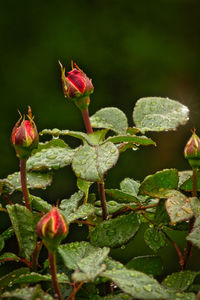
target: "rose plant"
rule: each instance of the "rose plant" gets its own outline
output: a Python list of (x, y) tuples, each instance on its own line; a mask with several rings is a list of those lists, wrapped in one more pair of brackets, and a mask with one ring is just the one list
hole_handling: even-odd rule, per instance
[[(155, 142), (144, 133), (174, 130), (188, 121), (189, 109), (178, 101), (157, 97), (139, 98), (133, 110), (134, 127), (129, 126), (126, 115), (119, 109), (115, 107), (102, 108), (93, 115), (89, 115), (90, 96), (94, 89), (92, 82), (78, 66), (72, 63), (72, 70), (65, 74), (65, 69), (60, 62), (62, 87), (65, 97), (80, 109), (85, 126), (86, 132), (75, 131), (67, 129), (45, 129), (40, 132), (41, 140), (43, 135), (50, 136), (49, 141), (41, 142), (29, 107), (27, 118), (21, 116), (14, 127), (11, 137), (11, 142), (20, 161), (20, 170), (0, 180), (1, 210), (11, 225), (0, 234), (0, 261), (4, 274), (0, 279), (0, 298), (5, 299), (55, 299), (82, 300), (161, 299), (200, 299), (200, 271), (188, 268), (193, 247), (200, 248), (200, 204), (198, 194), (200, 187), (200, 140), (194, 130), (184, 149), (184, 155), (192, 169), (180, 171), (174, 168), (164, 169), (146, 177), (141, 183), (135, 178), (124, 178), (117, 187), (107, 188), (105, 182), (107, 172), (116, 165), (120, 155), (129, 150), (139, 150), (144, 146), (156, 146)], [(77, 179), (77, 190), (67, 199), (51, 204), (34, 193), (34, 189), (46, 189), (52, 183), (54, 171), (70, 166)], [(167, 266), (159, 252), (170, 244), (175, 250), (176, 273), (166, 273)], [(142, 236), (145, 245), (149, 247), (152, 255), (142, 255), (142, 247), (139, 255), (125, 258), (123, 250), (127, 246), (137, 248), (137, 235)], [(70, 148), (62, 138), (68, 136), (80, 140), (80, 145), (75, 148)], [(84, 236), (70, 241), (68, 232), (73, 235), (74, 226), (82, 232), (84, 227)], [(182, 232), (182, 246), (176, 238), (176, 232)], [(21, 193), (21, 199), (15, 197), (16, 192)], [(120, 254), (116, 260), (116, 251)], [(13, 249), (12, 244), (19, 246)], [(134, 163), (134, 151), (132, 153)]]

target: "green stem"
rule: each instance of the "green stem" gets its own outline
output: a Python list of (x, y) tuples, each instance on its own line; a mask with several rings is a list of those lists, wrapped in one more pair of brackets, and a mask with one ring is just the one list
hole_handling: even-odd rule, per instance
[(52, 278), (52, 283), (54, 290), (54, 299), (57, 300), (63, 300), (60, 289), (58, 282), (57, 276), (56, 263), (56, 259), (55, 252), (49, 251), (48, 254), (50, 269), (51, 274)]
[(31, 210), (30, 206), (29, 197), (29, 192), (27, 186), (27, 182), (26, 165), (26, 159), (24, 159), (20, 158), (20, 170), (21, 184), (23, 195), (26, 207), (27, 207), (27, 209)]
[[(108, 212), (107, 208), (105, 192), (104, 183), (104, 179), (102, 179), (102, 182), (98, 182), (98, 190), (101, 203), (102, 211), (102, 219), (105, 220), (108, 218)], [(87, 134), (92, 134), (93, 132), (93, 131), (90, 120), (88, 108), (83, 108), (85, 109), (81, 109), (81, 111), (85, 126)]]
[[(197, 168), (193, 168), (192, 183), (192, 197), (197, 197)], [(193, 244), (189, 241), (187, 241), (186, 249), (185, 251), (184, 258), (184, 262), (183, 269), (185, 269), (189, 258), (191, 253), (192, 245)], [(194, 225), (194, 221), (195, 221), (194, 217), (192, 217), (189, 222), (189, 234), (192, 230)]]

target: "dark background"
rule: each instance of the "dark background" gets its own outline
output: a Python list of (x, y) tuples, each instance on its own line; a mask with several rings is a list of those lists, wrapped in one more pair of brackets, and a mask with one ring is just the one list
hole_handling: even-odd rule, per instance
[[(126, 177), (131, 177), (140, 181), (147, 175), (162, 169), (174, 167), (180, 170), (188, 169), (189, 167), (183, 156), (183, 148), (190, 135), (190, 129), (196, 126), (198, 135), (200, 124), (199, 116), (200, 108), (199, 100), (200, 64), (199, 54), (200, 38), (200, 2), (192, 0), (157, 0), (153, 1), (117, 0), (25, 1), (12, 1), (8, 0), (1, 3), (0, 16), (0, 36), (1, 40), (0, 81), (1, 104), (0, 123), (0, 153), (1, 161), (0, 178), (5, 177), (18, 169), (18, 161), (10, 144), (10, 137), (12, 129), (18, 118), (17, 108), (24, 114), (27, 110), (27, 105), (31, 105), (37, 126), (39, 130), (56, 127), (61, 129), (84, 130), (83, 124), (80, 113), (74, 105), (66, 101), (63, 95), (61, 87), (58, 59), (70, 70), (70, 61), (73, 59), (93, 81), (95, 91), (91, 98), (90, 113), (107, 106), (116, 106), (127, 114), (130, 126), (133, 126), (132, 113), (136, 100), (145, 96), (157, 96), (168, 97), (181, 102), (190, 108), (190, 120), (186, 126), (180, 127), (174, 132), (148, 134), (157, 142), (157, 147), (148, 147), (136, 152), (129, 150), (121, 156), (117, 166), (110, 170), (106, 178), (106, 186), (117, 188), (119, 181)], [(57, 172), (53, 186), (43, 192), (43, 197), (55, 203), (57, 199), (67, 197), (76, 190), (76, 183), (74, 174), (69, 167)], [(134, 248), (135, 254), (140, 253), (139, 248)]]

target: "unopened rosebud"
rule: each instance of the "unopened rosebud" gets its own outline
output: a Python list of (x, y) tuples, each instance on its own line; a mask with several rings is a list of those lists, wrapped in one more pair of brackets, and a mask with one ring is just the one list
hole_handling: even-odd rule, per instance
[(87, 76), (77, 65), (72, 63), (72, 70), (69, 72), (67, 72), (67, 77), (65, 74), (65, 68), (63, 68), (62, 64), (59, 62), (61, 69), (61, 77), (63, 90), (64, 94), (67, 99), (75, 101), (76, 105), (81, 109), (84, 109), (88, 107), (90, 100), (88, 96), (92, 93), (93, 93), (94, 88), (91, 80)]
[(48, 250), (53, 251), (55, 251), (59, 245), (62, 240), (67, 236), (68, 232), (68, 225), (64, 218), (58, 210), (57, 208), (53, 207), (51, 211), (50, 211), (41, 218), (37, 225), (37, 227), (36, 231), (38, 236), (42, 239), (43, 239), (44, 243)]
[(12, 131), (11, 138), (11, 142), (14, 147), (16, 151), (16, 155), (20, 158), (27, 159), (30, 155), (32, 150), (38, 146), (39, 137), (37, 129), (32, 116), (31, 108), (29, 107), (27, 116), (29, 120), (26, 120), (24, 116), (22, 121), (22, 116), (20, 116), (20, 118), (17, 122)]
[(199, 168), (200, 166), (200, 138), (196, 135), (195, 130), (194, 130), (192, 135), (186, 145), (184, 149), (184, 155), (187, 160), (188, 158), (189, 164), (190, 164), (192, 168)]

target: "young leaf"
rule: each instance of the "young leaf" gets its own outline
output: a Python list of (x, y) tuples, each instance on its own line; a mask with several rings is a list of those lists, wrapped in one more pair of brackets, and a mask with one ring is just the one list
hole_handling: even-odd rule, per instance
[(117, 143), (121, 143), (125, 142), (128, 143), (132, 143), (136, 145), (141, 145), (145, 146), (152, 145), (156, 146), (156, 144), (152, 139), (148, 138), (145, 136), (138, 136), (122, 135), (123, 136), (118, 135), (120, 136), (115, 136), (107, 138), (103, 143), (108, 142)]
[(113, 107), (107, 107), (109, 108), (105, 108), (101, 109), (94, 114), (94, 115), (90, 117), (90, 122), (91, 120), (92, 127), (97, 128), (103, 128), (110, 129), (119, 134), (125, 134), (127, 129), (128, 129), (128, 124), (126, 116), (120, 109)]
[(104, 141), (106, 135), (108, 131), (108, 129), (104, 129), (100, 130), (97, 130), (90, 134), (89, 133), (89, 137), (91, 141), (94, 145), (97, 145)]
[(160, 248), (165, 246), (166, 242), (166, 238), (163, 232), (161, 231), (157, 228), (149, 228), (145, 231), (144, 236), (144, 240), (149, 247), (155, 252), (157, 252)]
[(88, 198), (89, 190), (89, 189), (92, 184), (92, 182), (87, 181), (80, 178), (78, 178), (77, 181), (77, 185), (78, 189), (82, 191), (85, 195), (84, 203), (86, 203)]
[(30, 195), (30, 199), (32, 207), (36, 209), (37, 211), (42, 212), (47, 212), (52, 209), (52, 207), (48, 202), (44, 200), (39, 197), (32, 195)]
[(175, 169), (167, 169), (160, 171), (155, 173), (155, 174), (147, 176), (141, 184), (140, 189), (140, 193), (155, 197), (163, 197), (163, 191), (167, 191), (169, 190), (176, 189), (178, 186), (178, 179), (179, 181), (178, 175), (178, 171)]
[(53, 300), (53, 296), (52, 298), (49, 294), (44, 293), (41, 289), (39, 285), (38, 285), (34, 287), (26, 287), (12, 291), (5, 292), (2, 296), (3, 300), (5, 298), (14, 299), (29, 300), (41, 299), (44, 300)]
[(102, 223), (97, 225), (94, 230), (90, 232), (90, 238), (91, 242), (93, 245), (103, 247), (103, 246), (114, 247), (118, 247), (129, 241), (136, 233), (139, 228), (140, 223), (139, 222), (138, 215), (133, 213), (130, 213), (130, 214), (117, 217), (117, 218), (102, 222)]
[[(28, 172), (27, 175), (27, 184), (28, 188), (33, 189), (44, 189), (51, 184), (52, 180), (52, 173), (48, 172), (49, 173), (30, 172)], [(21, 190), (20, 172), (16, 172), (8, 176), (6, 180), (5, 178), (5, 184), (3, 192), (10, 194), (11, 194), (16, 190)]]
[(13, 228), (15, 232), (18, 242), (21, 256), (26, 258), (29, 261), (32, 253), (35, 248), (37, 239), (35, 229), (34, 218), (31, 212), (25, 207), (21, 205), (17, 204), (13, 205), (7, 205), (7, 209), (12, 223)]
[(143, 273), (138, 271), (132, 270), (128, 270), (124, 268), (120, 270), (112, 269), (114, 270), (107, 270), (100, 275), (104, 277), (108, 278), (116, 284), (121, 290), (137, 299), (169, 299), (167, 291), (154, 279)]
[(75, 193), (68, 199), (63, 199), (60, 204), (60, 207), (59, 207), (62, 211), (66, 211), (65, 215), (66, 214), (69, 214), (74, 213), (77, 209), (78, 205), (80, 201), (83, 197), (83, 193), (80, 191)]
[(63, 211), (62, 212), (66, 219), (69, 224), (75, 220), (79, 219), (83, 219), (94, 213), (94, 206), (91, 204), (87, 203), (78, 207), (78, 209), (74, 212), (69, 214), (67, 210)]
[(170, 219), (173, 224), (190, 219), (194, 214), (194, 213), (191, 207), (191, 200), (195, 198), (187, 198), (186, 196), (179, 192), (177, 192), (176, 196), (169, 197), (166, 202), (166, 209), (169, 215)]
[(126, 178), (122, 181), (121, 181), (120, 185), (120, 189), (124, 192), (132, 195), (136, 197), (138, 195), (140, 184), (139, 182), (134, 180), (130, 178)]
[(155, 276), (161, 275), (163, 268), (162, 260), (160, 256), (152, 255), (148, 255), (146, 256), (141, 256), (135, 257), (126, 264), (127, 269), (134, 269), (142, 272), (146, 274), (151, 274)]
[[(50, 274), (48, 275), (43, 275), (39, 273), (34, 272), (30, 272), (32, 273), (24, 274), (21, 275), (13, 281), (13, 284), (21, 284), (28, 283), (30, 284), (39, 282), (44, 281), (51, 281), (52, 279)], [(68, 276), (63, 273), (61, 274), (58, 273), (58, 282), (61, 283), (65, 283), (70, 280), (69, 279)]]
[[(196, 225), (189, 234), (189, 235), (185, 238), (189, 241), (195, 246), (199, 248), (200, 248), (200, 228), (199, 224), (198, 226)], [(199, 223), (199, 220), (198, 221)]]
[(130, 300), (134, 299), (129, 295), (124, 293), (120, 293), (118, 294), (114, 294), (103, 297), (95, 298), (98, 300)]
[(186, 271), (181, 271), (181, 272), (170, 274), (172, 275), (169, 275), (163, 280), (162, 285), (166, 287), (167, 288), (175, 290), (181, 292), (185, 291), (193, 282), (195, 278), (199, 273), (200, 272)]
[(0, 256), (0, 262), (7, 261), (19, 261), (20, 259), (16, 254), (8, 252), (6, 252), (1, 255)]
[(13, 281), (21, 275), (23, 274), (27, 274), (31, 272), (30, 271), (29, 268), (21, 268), (17, 269), (11, 272), (0, 278), (0, 287), (2, 291), (2, 288), (7, 287), (10, 283), (11, 285)]
[(141, 132), (150, 131), (163, 131), (174, 130), (180, 125), (184, 125), (188, 120), (189, 109), (185, 106), (178, 102), (167, 98), (153, 97), (148, 97), (146, 98), (142, 98), (137, 101), (133, 113), (133, 119), (136, 125), (140, 130)]
[(118, 159), (119, 152), (116, 146), (113, 143), (109, 142), (95, 147), (92, 147), (86, 144), (78, 149), (75, 154), (73, 160), (72, 167), (77, 177), (87, 181), (101, 181), (103, 176), (105, 172), (114, 166)]
[(28, 159), (27, 164), (27, 169), (30, 171), (43, 171), (62, 168), (70, 164), (75, 150), (70, 148), (63, 140), (57, 139), (52, 139), (51, 141), (44, 143), (40, 143), (38, 148), (30, 158)]
[(159, 202), (157, 207), (156, 208), (155, 216), (154, 219), (154, 223), (157, 225), (163, 224), (164, 225), (171, 223), (170, 222), (169, 216), (167, 212), (165, 204), (165, 200), (163, 199), (162, 198)]

